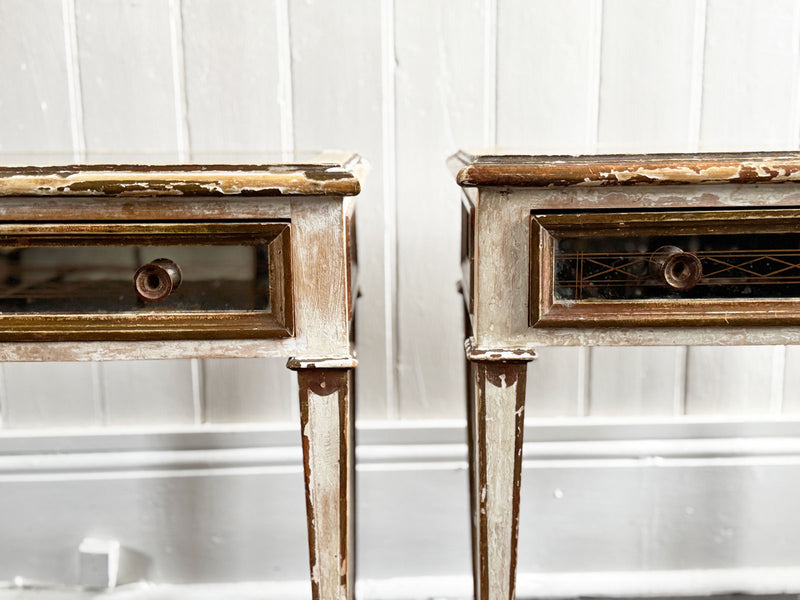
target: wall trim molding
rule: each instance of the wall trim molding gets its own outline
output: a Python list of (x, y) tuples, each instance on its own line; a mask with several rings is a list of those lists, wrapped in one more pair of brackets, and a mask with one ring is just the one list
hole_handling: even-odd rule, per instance
[[(1, 579), (29, 574), (56, 584), (23, 583), (24, 589), (49, 589), (48, 600), (209, 598), (307, 598), (305, 551), (299, 430), (291, 424), (130, 430), (7, 432), (0, 434), (0, 483), (5, 484), (2, 508), (17, 545)], [(529, 510), (523, 524), (527, 547), (518, 582), (518, 597), (635, 596), (692, 596), (732, 592), (754, 594), (800, 593), (800, 568), (783, 568), (799, 556), (788, 532), (796, 526), (791, 484), (800, 472), (800, 421), (687, 420), (542, 422), (527, 426), (523, 465), (529, 492), (522, 497)], [(466, 460), (463, 422), (361, 424), (357, 467), (362, 476), (362, 522), (371, 524), (363, 540), (367, 549), (358, 589), (365, 600), (410, 600), (416, 598), (467, 598), (471, 589), (468, 558)], [(84, 535), (94, 535), (93, 523), (152, 559), (154, 581), (174, 581), (175, 585), (134, 584), (100, 596), (57, 585), (72, 582), (72, 548)], [(195, 544), (214, 574), (176, 566), (164, 552), (162, 537), (192, 530), (191, 515), (179, 520), (169, 534), (162, 529), (170, 520), (149, 519), (146, 532), (133, 520), (142, 506), (159, 506), (163, 516), (170, 506), (198, 506), (207, 509), (198, 538), (176, 540), (183, 550)], [(280, 565), (276, 583), (177, 585), (190, 581), (218, 581), (237, 577), (221, 563), (240, 552), (247, 564), (242, 573), (261, 574), (260, 564)], [(387, 539), (395, 545), (390, 563), (424, 538), (433, 545), (401, 567), (400, 578), (381, 578), (397, 572), (374, 558)], [(56, 533), (47, 519), (17, 518), (31, 512), (59, 514), (66, 505), (71, 519)], [(677, 562), (663, 548), (680, 547), (702, 541), (716, 557), (694, 550)], [(258, 535), (243, 545), (239, 536), (253, 511), (263, 513)], [(590, 533), (561, 530), (571, 519), (593, 519)], [(17, 585), (0, 586), (0, 600), (26, 597)], [(622, 554), (608, 561), (593, 558), (617, 540)], [(452, 540), (452, 552), (443, 560), (435, 540)], [(619, 571), (563, 572), (564, 568), (597, 569), (608, 563)], [(273, 535), (281, 546), (253, 545)], [(542, 550), (560, 545), (562, 559)], [(782, 496), (766, 512), (757, 508)], [(632, 571), (641, 560), (643, 568), (663, 570)], [(670, 571), (684, 563), (688, 570)], [(209, 541), (216, 534), (223, 544)]]
[[(600, 573), (518, 574), (517, 598), (573, 598), (579, 596), (615, 598), (638, 597), (680, 597), (735, 593), (745, 593), (753, 596), (800, 593), (800, 568), (781, 568), (622, 572)], [(91, 591), (74, 588), (57, 588), (21, 580), (15, 585), (0, 589), (0, 600), (21, 600), (27, 598), (55, 600), (214, 600), (223, 597), (229, 600), (308, 600), (310, 596), (309, 582), (305, 581), (267, 582), (249, 582), (230, 584), (181, 585), (128, 584), (109, 591)], [(357, 596), (364, 600), (418, 600), (434, 598), (438, 600), (465, 600), (471, 596), (472, 582), (469, 576), (442, 576), (363, 580), (357, 582)]]
[[(118, 430), (31, 432), (11, 431), (0, 433), (0, 481), (14, 478), (112, 475), (123, 478), (126, 473), (139, 477), (158, 472), (206, 472), (241, 470), (292, 472), (302, 467), (298, 428), (293, 425), (263, 425), (134, 430), (129, 428)], [(523, 468), (596, 464), (605, 467), (641, 466), (643, 461), (662, 465), (695, 463), (704, 465), (733, 463), (740, 465), (755, 461), (761, 464), (793, 464), (800, 461), (800, 421), (678, 421), (561, 423), (526, 426), (523, 454)], [(422, 427), (371, 425), (359, 427), (357, 456), (358, 470), (465, 469), (467, 452), (463, 422), (446, 422)]]

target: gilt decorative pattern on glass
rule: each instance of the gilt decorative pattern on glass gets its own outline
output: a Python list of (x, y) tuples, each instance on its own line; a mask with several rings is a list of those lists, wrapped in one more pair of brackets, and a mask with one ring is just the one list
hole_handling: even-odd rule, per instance
[(654, 236), (610, 237), (567, 237), (557, 240), (555, 256), (555, 299), (560, 300), (611, 300), (709, 298), (777, 298), (800, 297), (800, 233), (783, 234)]

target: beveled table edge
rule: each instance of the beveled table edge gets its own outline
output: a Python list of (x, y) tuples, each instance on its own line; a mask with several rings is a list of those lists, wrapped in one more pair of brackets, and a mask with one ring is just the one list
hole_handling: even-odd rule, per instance
[(369, 166), (360, 156), (351, 152), (325, 151), (303, 163), (243, 164), (85, 164), (42, 166), (0, 166), (0, 197), (16, 196), (51, 197), (80, 196), (123, 197), (184, 196), (199, 197), (232, 196), (354, 196), (361, 192), (361, 181)]
[(763, 152), (660, 154), (540, 155), (505, 152), (498, 150), (475, 151), (461, 150), (448, 159), (448, 164), (461, 187), (520, 187), (539, 188), (579, 186), (590, 187), (643, 185), (690, 185), (780, 183), (800, 182), (800, 151)]

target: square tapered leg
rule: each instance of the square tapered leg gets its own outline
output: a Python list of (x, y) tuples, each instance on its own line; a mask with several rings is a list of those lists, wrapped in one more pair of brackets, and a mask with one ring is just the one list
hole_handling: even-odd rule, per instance
[(487, 359), (489, 355), (471, 354), (468, 348), (468, 362), (471, 375), (468, 398), (469, 444), (474, 584), (475, 600), (514, 600), (515, 589), (524, 414), (525, 390), (528, 358), (507, 360)]
[(300, 368), (298, 374), (310, 561), (313, 600), (351, 600), (354, 596), (354, 499), (354, 427), (352, 394), (353, 368)]

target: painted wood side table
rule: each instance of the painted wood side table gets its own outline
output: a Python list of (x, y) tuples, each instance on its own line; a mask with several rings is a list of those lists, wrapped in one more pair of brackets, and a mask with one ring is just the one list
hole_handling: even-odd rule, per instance
[(314, 599), (352, 599), (354, 586), (354, 423), (352, 326), (356, 272), (354, 195), (358, 195), (365, 165), (357, 155), (330, 152), (266, 164), (143, 165), (91, 165), (40, 167), (0, 167), (0, 361), (155, 359), (198, 357), (289, 357), (288, 366), (298, 373), (312, 590)]
[(497, 600), (515, 598), (515, 587), (526, 368), (538, 347), (578, 345), (721, 345), (800, 343), (800, 153), (592, 156), (546, 156), (461, 151), (449, 160), (462, 192), (462, 289), (466, 311), (470, 485), (475, 598)]

